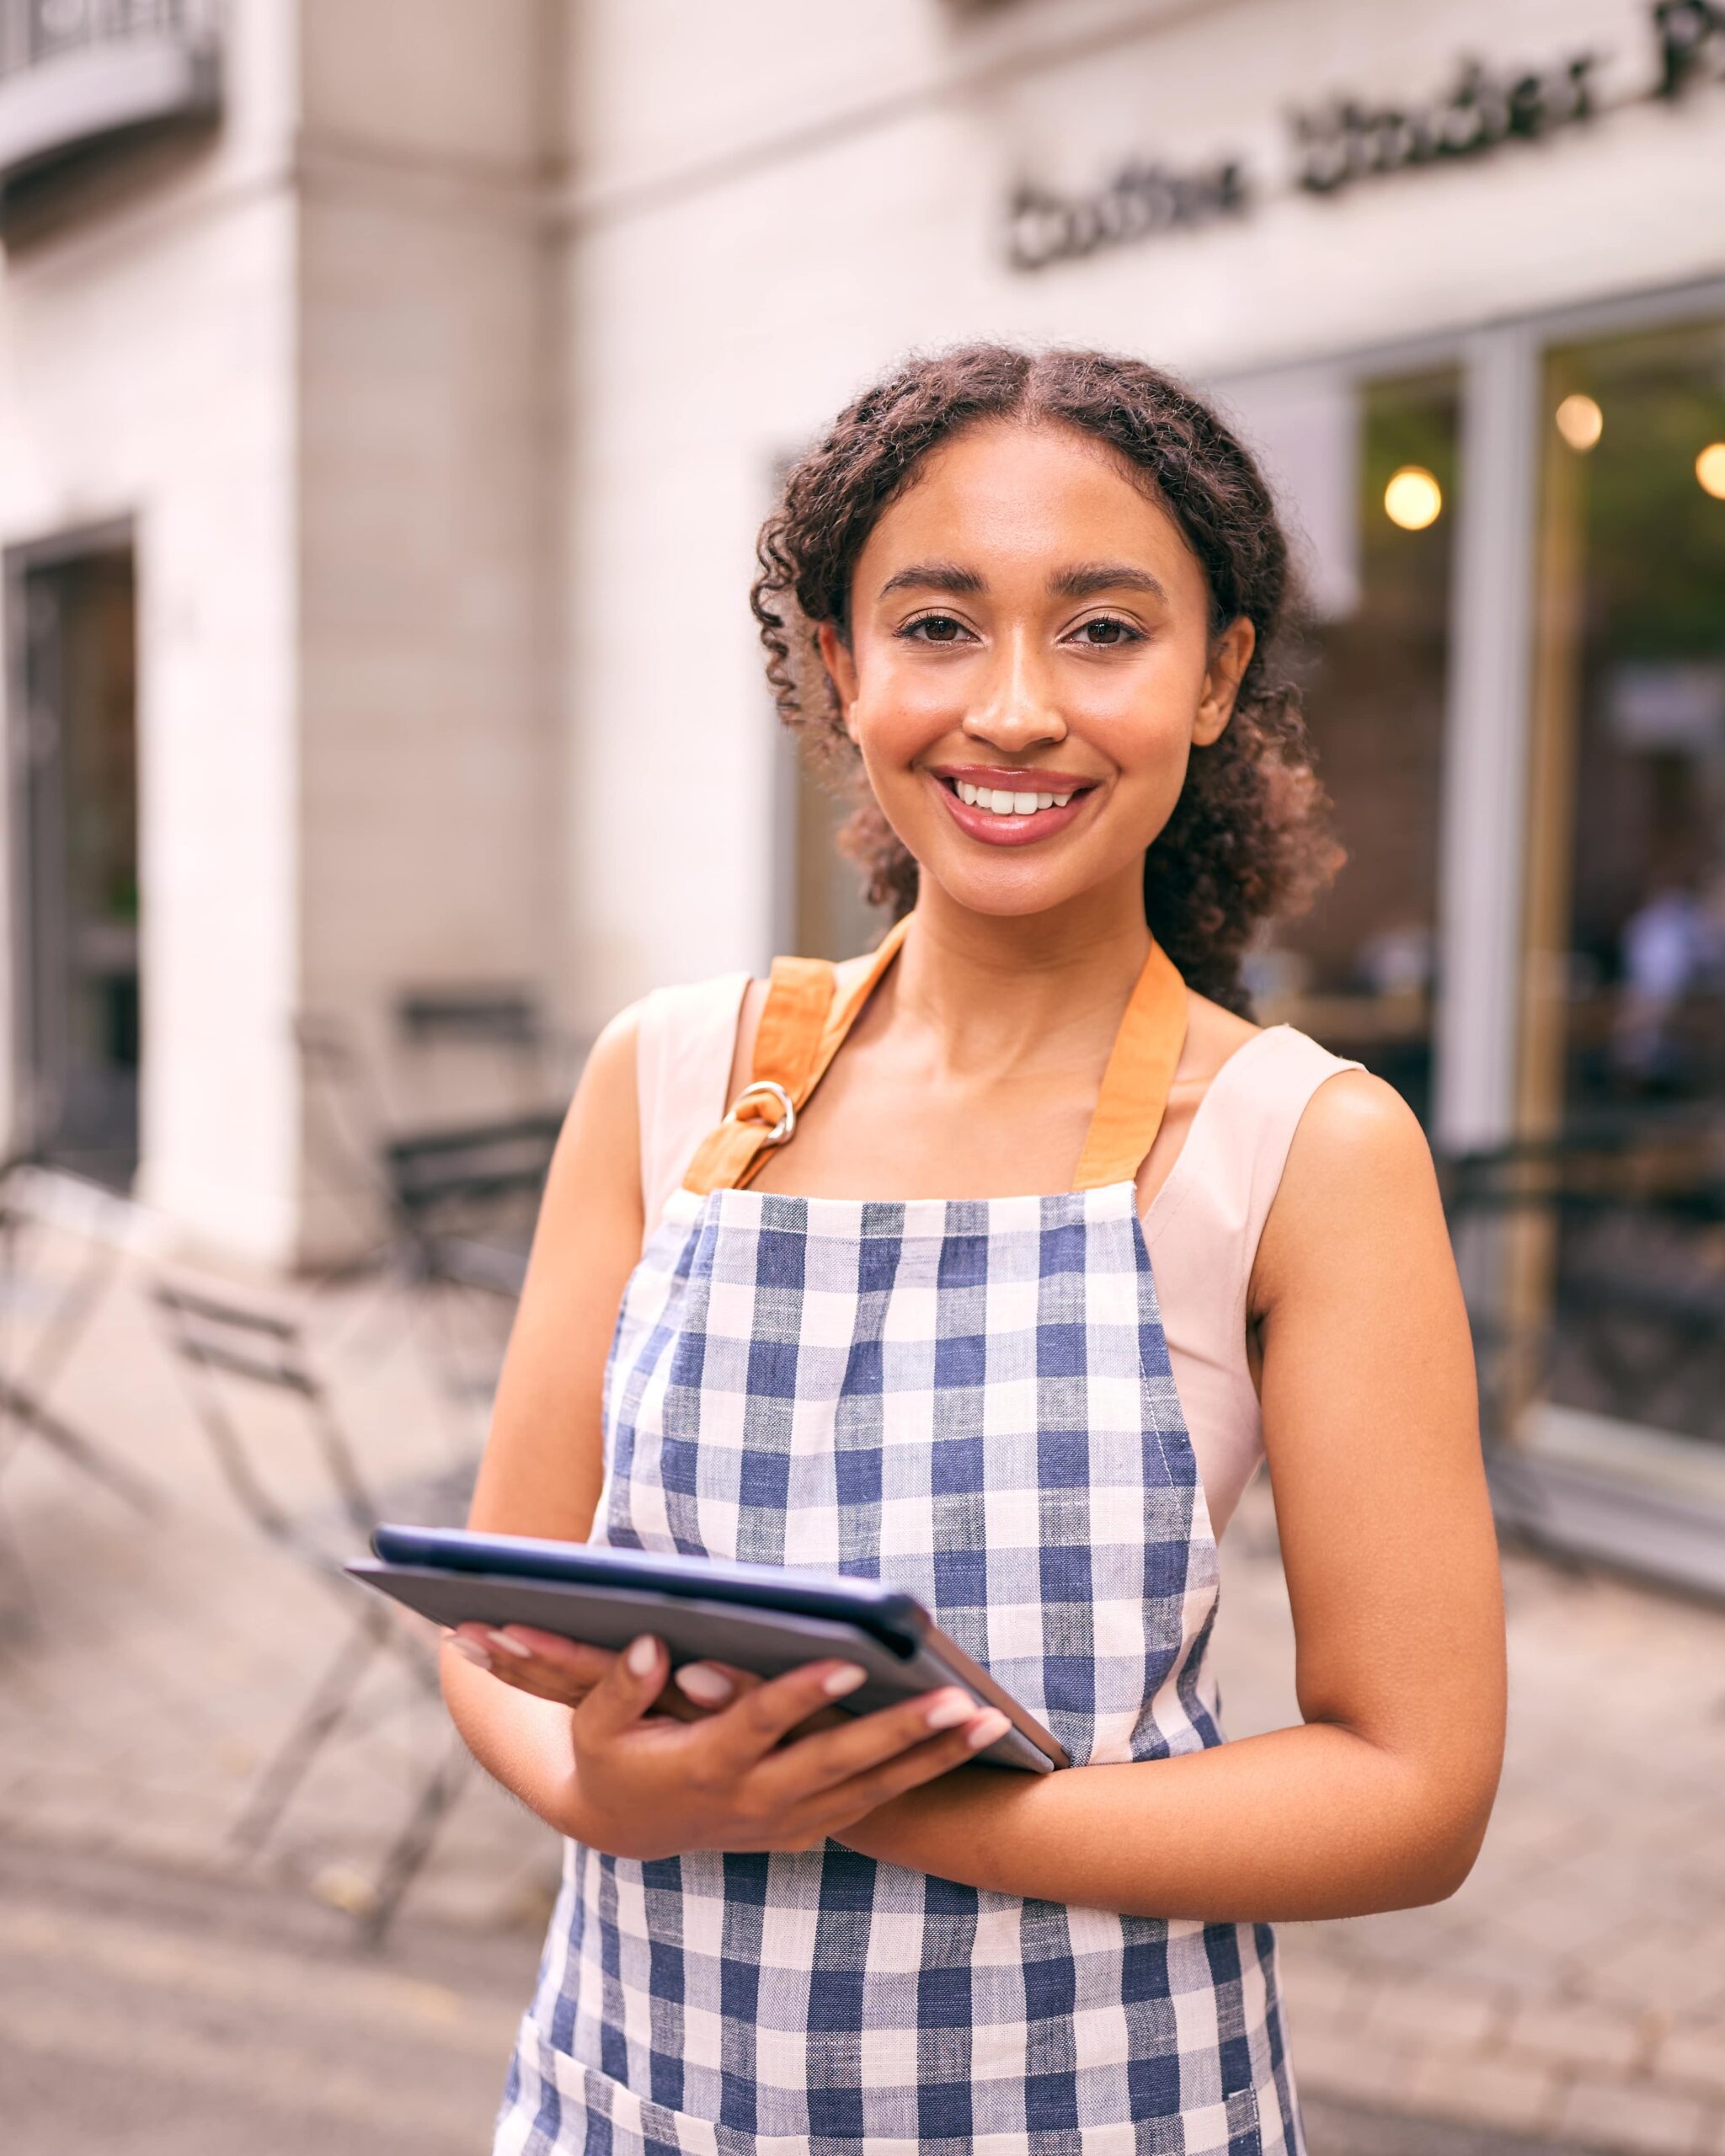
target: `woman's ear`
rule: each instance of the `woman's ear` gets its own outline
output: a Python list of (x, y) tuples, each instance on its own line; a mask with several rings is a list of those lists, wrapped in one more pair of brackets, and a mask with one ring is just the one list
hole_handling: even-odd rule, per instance
[(1210, 745), (1220, 737), (1231, 718), (1239, 686), (1256, 647), (1256, 630), (1249, 617), (1239, 616), (1224, 631), (1213, 647), (1193, 728), (1194, 745)]
[(833, 684), (841, 716), (848, 730), (850, 712), (857, 694), (857, 676), (854, 658), (849, 644), (834, 622), (822, 622), (817, 628), (817, 643), (821, 660)]

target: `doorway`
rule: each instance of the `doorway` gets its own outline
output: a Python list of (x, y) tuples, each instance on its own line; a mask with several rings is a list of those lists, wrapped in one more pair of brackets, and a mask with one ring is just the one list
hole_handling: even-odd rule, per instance
[(1529, 1139), (1589, 1170), (1588, 1185), (1526, 1230), (1521, 1256), (1521, 1320), (1541, 1340), (1544, 1382), (1526, 1433), (1546, 1450), (1683, 1481), (1725, 1466), (1725, 316), (1554, 344), (1545, 356), (1536, 627), (1538, 642), (1520, 1086), (1521, 1127)]
[(139, 950), (136, 672), (134, 554), (129, 531), (122, 528), (18, 552), (7, 564), (13, 746), (17, 990), (15, 1012), (19, 1112), (13, 1144), (39, 1160), (126, 1190), (137, 1168), (141, 1006)]
[(1327, 532), (1326, 558), (1308, 569), (1315, 618), (1305, 643), (1301, 684), (1311, 737), (1348, 866), (1307, 914), (1281, 922), (1247, 960), (1247, 979), (1261, 1019), (1295, 1024), (1396, 1086), (1424, 1122), (1432, 1119), (1434, 1021), (1438, 980), (1439, 814), (1448, 702), (1462, 387), (1461, 368), (1449, 361), (1339, 382), (1322, 405), (1328, 424), (1310, 428), (1311, 402), (1298, 408), (1310, 437), (1302, 460), (1320, 500), (1294, 504), (1303, 530), (1316, 523)]

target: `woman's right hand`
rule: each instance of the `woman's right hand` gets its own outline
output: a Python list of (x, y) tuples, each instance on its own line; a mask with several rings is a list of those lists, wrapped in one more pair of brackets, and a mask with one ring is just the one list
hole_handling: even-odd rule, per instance
[(818, 1661), (740, 1693), (732, 1704), (690, 1723), (650, 1714), (669, 1674), (665, 1648), (645, 1635), (622, 1653), (569, 1716), (575, 1768), (562, 1831), (605, 1854), (645, 1860), (700, 1851), (796, 1851), (813, 1848), (885, 1803), (973, 1758), (1007, 1732), (1007, 1718), (951, 1687), (793, 1738), (793, 1732), (866, 1681), (862, 1669), (841, 1661)]

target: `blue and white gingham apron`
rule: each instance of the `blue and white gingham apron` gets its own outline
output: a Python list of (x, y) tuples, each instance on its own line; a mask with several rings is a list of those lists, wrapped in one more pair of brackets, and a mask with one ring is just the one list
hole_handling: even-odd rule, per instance
[[(626, 1289), (606, 1376), (606, 1473), (594, 1542), (879, 1577), (908, 1590), (1084, 1764), (1155, 1760), (1222, 1742), (1209, 1649), (1218, 1594), (1217, 1548), (1172, 1373), (1132, 1181), (1045, 1197), (898, 1203), (804, 1198), (734, 1187), (676, 1193)], [(495, 2147), (499, 2154), (897, 2156), (929, 2145), (990, 2156), (1300, 2156), (1303, 2150), (1268, 1926), (1138, 1918), (979, 1891), (867, 1858), (830, 1841), (812, 1852), (621, 1860), (571, 1843), (537, 1988), (511, 2063)]]

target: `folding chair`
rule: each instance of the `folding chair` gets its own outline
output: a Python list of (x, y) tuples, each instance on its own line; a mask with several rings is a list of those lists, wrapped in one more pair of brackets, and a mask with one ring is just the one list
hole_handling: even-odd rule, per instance
[(553, 1111), (455, 1129), (398, 1138), (385, 1148), (386, 1172), (401, 1233), (414, 1251), (414, 1274), (420, 1281), (473, 1288), (514, 1300), (519, 1298), (534, 1220), (563, 1121), (562, 1111)]
[[(153, 1296), (170, 1347), (184, 1369), (192, 1401), (231, 1492), (261, 1534), (339, 1594), (351, 1628), (293, 1726), (260, 1776), (232, 1836), (248, 1857), (261, 1850), (326, 1742), (349, 1721), (361, 1681), (381, 1655), (393, 1656), (418, 1693), (435, 1701), (439, 1693), (435, 1652), (420, 1629), (403, 1625), (379, 1598), (359, 1589), (340, 1570), (344, 1559), (366, 1542), (380, 1516), (348, 1438), (305, 1352), (300, 1328), (294, 1321), (209, 1292), (158, 1282)], [(383, 1861), (361, 1929), (367, 1944), (380, 1943), (467, 1775), (465, 1748), (453, 1742), (425, 1778)], [(322, 1502), (302, 1508), (279, 1499), (260, 1460), (261, 1444), (237, 1409), (238, 1396), (248, 1391), (288, 1401), (302, 1425), (322, 1481)]]
[[(83, 1346), (93, 1320), (119, 1274), (121, 1252), (116, 1241), (85, 1232), (79, 1262), (53, 1289), (27, 1262), (29, 1237), (42, 1228), (40, 1163), (22, 1153), (0, 1162), (0, 1478), (29, 1443), (39, 1444), (144, 1516), (158, 1513), (163, 1504), (160, 1492), (125, 1458), (76, 1427), (48, 1403), (53, 1386)], [(27, 1568), (4, 1511), (0, 1509), (0, 1573), (17, 1591), (4, 1598), (4, 1614), (23, 1618), (33, 1605)], [(40, 1288), (40, 1298), (27, 1348), (14, 1354), (12, 1299)], [(54, 1187), (110, 1212), (127, 1211), (126, 1202), (56, 1171)]]
[[(588, 1043), (548, 1024), (537, 1001), (521, 990), (494, 985), (443, 985), (403, 990), (393, 1011), (397, 1036), (409, 1056), (408, 1074), (446, 1052), (482, 1051), (499, 1084), (486, 1084), (478, 1111), (470, 1089), (464, 1106), (449, 1115), (435, 1111), (430, 1069), (419, 1068), (413, 1110), (404, 1114), (383, 1083), (383, 1073), (347, 1017), (315, 1011), (301, 1012), (294, 1019), (294, 1035), (308, 1092), (322, 1104), (312, 1138), (333, 1187), (344, 1187), (391, 1203), (396, 1196), (387, 1169), (392, 1147), (466, 1144), (473, 1138), (521, 1139), (549, 1123), (556, 1133)], [(391, 1224), (398, 1234), (403, 1225), (398, 1215)]]
[[(1538, 1380), (1551, 1377), (1561, 1348), (1598, 1395), (1601, 1410), (1626, 1420), (1646, 1419), (1656, 1397), (1680, 1421), (1697, 1417), (1725, 1435), (1718, 1406), (1725, 1334), (1725, 1274), (1718, 1261), (1719, 1230), (1725, 1224), (1725, 1182), (1711, 1165), (1709, 1134), (1672, 1117), (1600, 1118), (1571, 1132), (1453, 1156), (1439, 1164), (1452, 1234), (1532, 1217), (1564, 1232), (1552, 1273), (1552, 1304), (1532, 1348)], [(1488, 1380), (1519, 1339), (1487, 1295), (1470, 1298), (1482, 1377)], [(1489, 1380), (1482, 1386), (1488, 1443), (1507, 1438), (1515, 1390), (1527, 1388), (1528, 1372), (1504, 1401)]]
[[(379, 1304), (402, 1298), (409, 1331), (426, 1354), (446, 1399), (463, 1403), (490, 1396), (510, 1307), (520, 1295), (537, 1204), (564, 1113), (562, 1103), (417, 1132), (393, 1125), (375, 1076), (344, 1025), (328, 1017), (302, 1015), (295, 1032), (309, 1090), (324, 1102), (325, 1161), (344, 1188), (365, 1192), (386, 1223), (382, 1238), (364, 1254), (331, 1270), (319, 1285), (368, 1274), (377, 1282)], [(436, 997), (426, 992), (404, 1001), (399, 1017), (410, 1038), (523, 1043), (538, 1059), (547, 1041), (531, 1005), (518, 997)], [(443, 1290), (456, 1294), (465, 1312), (481, 1304), (505, 1320), (503, 1328), (484, 1317), (478, 1362), (463, 1369), (453, 1327), (432, 1304)]]
[(398, 1035), (405, 1047), (425, 1060), (444, 1051), (483, 1051), (498, 1070), (509, 1070), (508, 1105), (500, 1092), (497, 1102), (503, 1114), (532, 1114), (549, 1102), (569, 1097), (585, 1043), (552, 1025), (537, 998), (523, 989), (495, 984), (442, 983), (405, 989), (398, 998), (394, 1013)]

